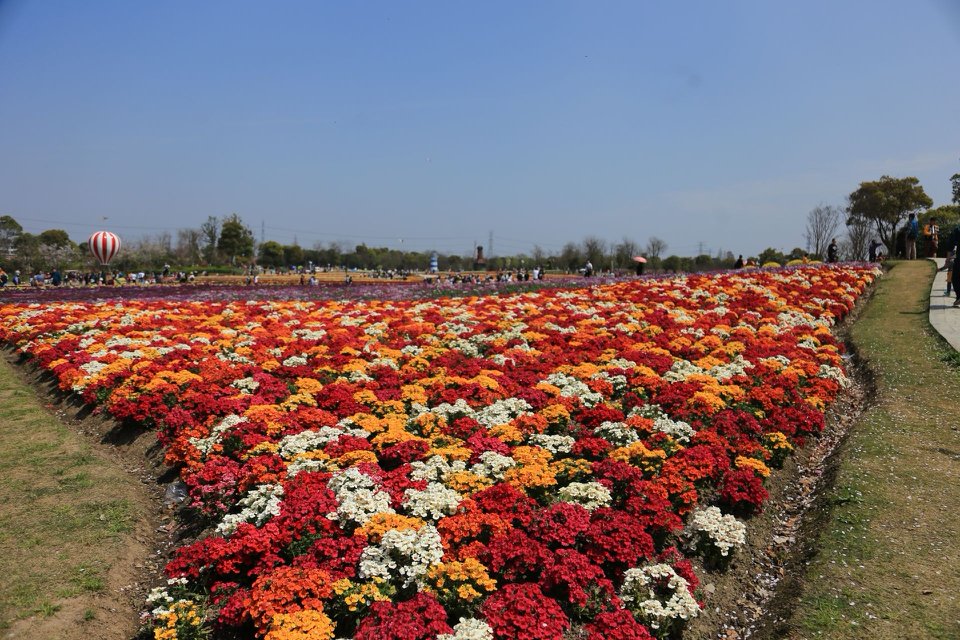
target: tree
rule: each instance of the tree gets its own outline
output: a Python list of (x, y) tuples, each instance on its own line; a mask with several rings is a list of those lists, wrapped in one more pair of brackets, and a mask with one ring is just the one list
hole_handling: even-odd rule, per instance
[(808, 251), (822, 260), (825, 256), (830, 241), (834, 238), (843, 218), (843, 213), (840, 208), (829, 205), (821, 204), (810, 211), (807, 216), (807, 224), (805, 233), (806, 247)]
[(73, 242), (71, 241), (67, 232), (60, 229), (52, 229), (43, 231), (39, 235), (40, 244), (55, 247), (65, 247), (72, 246)]
[(258, 264), (264, 267), (272, 267), (276, 268), (284, 266), (284, 247), (277, 241), (270, 240), (260, 244), (258, 251)]
[(846, 240), (841, 247), (841, 255), (850, 260), (866, 260), (868, 256), (868, 248), (872, 234), (872, 227), (868, 221), (862, 218), (856, 217), (847, 221), (847, 236)]
[(624, 237), (614, 248), (615, 263), (618, 268), (632, 268), (633, 264), (633, 257), (638, 255), (640, 252), (639, 246), (631, 239)]
[(960, 173), (951, 176), (952, 194), (952, 202), (955, 204), (960, 205)]
[(848, 224), (853, 217), (863, 218), (872, 224), (888, 250), (888, 255), (892, 255), (895, 244), (897, 228), (901, 221), (905, 220), (910, 213), (917, 213), (932, 206), (932, 201), (915, 177), (895, 178), (884, 175), (878, 181), (862, 182), (857, 190), (849, 195)]
[(662, 266), (665, 271), (669, 271), (675, 273), (681, 270), (681, 258), (675, 255), (671, 255), (662, 261)]
[(575, 272), (585, 263), (584, 258), (580, 248), (572, 242), (568, 242), (564, 246), (558, 259), (561, 267), (571, 272)]
[(607, 243), (603, 240), (594, 236), (588, 236), (583, 240), (582, 249), (585, 259), (593, 265), (595, 271), (599, 271), (606, 266)]
[(212, 264), (216, 259), (217, 243), (220, 231), (220, 226), (218, 218), (214, 216), (209, 216), (206, 222), (201, 225), (200, 230), (204, 243), (203, 252), (204, 258), (208, 264)]
[(648, 240), (646, 248), (646, 258), (653, 260), (659, 260), (662, 253), (666, 251), (668, 244), (661, 239), (654, 236), (651, 236)]
[(286, 266), (291, 266), (295, 267), (304, 264), (304, 253), (302, 248), (298, 245), (294, 244), (295, 245), (283, 245), (283, 261)]
[(774, 262), (783, 265), (787, 260), (785, 254), (774, 248), (766, 248), (759, 254), (758, 259), (761, 266), (768, 263)]
[(202, 231), (198, 229), (179, 229), (177, 232), (177, 242), (175, 252), (175, 256), (182, 264), (189, 265), (194, 265), (198, 264), (201, 257), (201, 241), (203, 237)]
[(244, 225), (238, 214), (234, 213), (223, 220), (217, 245), (217, 250), (225, 256), (229, 257), (232, 264), (236, 264), (237, 258), (248, 259), (253, 256), (254, 238), (252, 231)]
[(8, 215), (0, 216), (0, 256), (10, 256), (13, 252), (17, 238), (23, 233), (23, 228), (15, 219)]

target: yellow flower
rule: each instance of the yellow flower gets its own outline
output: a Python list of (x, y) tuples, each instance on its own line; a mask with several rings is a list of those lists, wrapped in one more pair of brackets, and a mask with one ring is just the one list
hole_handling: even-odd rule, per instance
[(642, 442), (638, 441), (627, 446), (618, 448), (610, 452), (609, 457), (615, 460), (632, 464), (642, 470), (647, 474), (654, 473), (659, 469), (666, 458), (666, 453), (661, 449), (650, 450), (645, 447)]
[(755, 458), (750, 458), (743, 456), (737, 456), (735, 462), (735, 466), (740, 469), (750, 469), (760, 476), (765, 478), (770, 475), (770, 470), (765, 463)]

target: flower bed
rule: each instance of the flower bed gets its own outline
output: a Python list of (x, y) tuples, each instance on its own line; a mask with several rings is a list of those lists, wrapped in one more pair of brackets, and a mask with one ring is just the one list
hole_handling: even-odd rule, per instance
[(98, 405), (117, 419), (151, 424), (189, 491), (191, 504), (211, 523), (207, 535), (178, 549), (166, 569), (170, 583), (149, 597), (156, 638), (201, 638), (210, 628), (231, 637), (401, 639), (561, 638), (662, 638), (677, 632), (699, 609), (691, 548), (718, 569), (749, 534), (749, 517), (764, 507), (764, 481), (792, 450), (822, 428), (825, 409), (845, 384), (841, 347), (829, 331), (879, 273), (867, 264), (624, 281), (579, 288), (549, 288), (498, 295), (434, 299), (252, 299), (137, 296), (121, 300), (9, 301), (0, 308), (0, 335), (56, 375), (61, 389)]

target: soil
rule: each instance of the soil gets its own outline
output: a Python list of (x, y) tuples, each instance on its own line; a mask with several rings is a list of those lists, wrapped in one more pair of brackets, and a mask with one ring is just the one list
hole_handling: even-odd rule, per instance
[(54, 420), (58, 420), (84, 439), (99, 459), (122, 470), (129, 480), (125, 486), (104, 488), (105, 495), (122, 498), (131, 504), (131, 511), (139, 515), (130, 532), (121, 535), (117, 553), (104, 577), (105, 587), (100, 591), (57, 601), (58, 610), (51, 615), (38, 615), (16, 621), (3, 633), (5, 638), (36, 640), (72, 639), (90, 637), (106, 640), (128, 640), (135, 636), (140, 626), (139, 618), (148, 590), (163, 581), (161, 571), (165, 560), (175, 541), (174, 513), (163, 505), (164, 488), (161, 481), (169, 479), (169, 471), (162, 463), (162, 455), (153, 435), (145, 431), (126, 428), (108, 417), (81, 405), (58, 390), (51, 376), (7, 349), (3, 355), (26, 385), (37, 391), (41, 404)]

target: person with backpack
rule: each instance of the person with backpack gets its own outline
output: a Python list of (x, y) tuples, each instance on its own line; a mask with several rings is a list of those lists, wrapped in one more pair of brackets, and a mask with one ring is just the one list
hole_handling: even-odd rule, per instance
[(919, 224), (915, 213), (909, 213), (905, 237), (905, 259), (910, 260), (916, 259), (916, 242), (919, 235)]

